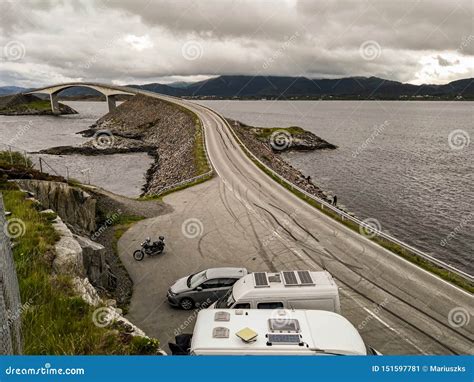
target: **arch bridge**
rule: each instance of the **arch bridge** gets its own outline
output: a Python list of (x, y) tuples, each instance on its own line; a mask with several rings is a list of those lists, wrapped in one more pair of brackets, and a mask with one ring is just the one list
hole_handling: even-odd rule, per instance
[(53, 114), (60, 114), (58, 95), (61, 91), (74, 87), (81, 87), (93, 89), (105, 96), (108, 106), (109, 112), (116, 108), (116, 95), (134, 95), (138, 94), (138, 90), (132, 88), (92, 83), (76, 82), (78, 83), (67, 83), (35, 89), (21, 94), (45, 94), (49, 95)]

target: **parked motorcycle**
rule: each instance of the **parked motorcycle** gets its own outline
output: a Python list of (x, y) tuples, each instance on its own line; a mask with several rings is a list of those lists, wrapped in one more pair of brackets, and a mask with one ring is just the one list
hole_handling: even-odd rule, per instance
[(137, 250), (133, 253), (133, 256), (136, 261), (141, 261), (147, 255), (152, 257), (161, 254), (164, 250), (165, 245), (163, 236), (160, 236), (158, 241), (152, 242), (149, 236), (141, 245), (142, 248)]

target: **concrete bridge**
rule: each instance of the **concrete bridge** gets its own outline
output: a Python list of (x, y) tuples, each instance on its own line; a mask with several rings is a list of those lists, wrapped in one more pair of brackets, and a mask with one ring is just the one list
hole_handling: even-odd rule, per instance
[(97, 91), (105, 96), (108, 104), (109, 112), (116, 108), (116, 95), (135, 95), (139, 92), (137, 89), (93, 83), (78, 82), (76, 83), (69, 83), (54, 85), (47, 87), (35, 89), (22, 94), (48, 94), (50, 98), (52, 112), (55, 114), (60, 114), (58, 99), (58, 96), (61, 91), (74, 87), (81, 87), (93, 89)]

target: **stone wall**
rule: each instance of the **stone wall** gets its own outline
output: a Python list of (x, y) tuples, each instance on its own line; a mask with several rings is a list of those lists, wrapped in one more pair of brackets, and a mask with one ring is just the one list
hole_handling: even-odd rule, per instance
[(34, 194), (44, 208), (53, 210), (69, 225), (73, 227), (76, 231), (88, 234), (95, 232), (96, 228), (96, 201), (90, 194), (79, 188), (71, 186), (65, 183), (51, 181), (33, 180), (16, 180), (21, 189), (28, 191)]

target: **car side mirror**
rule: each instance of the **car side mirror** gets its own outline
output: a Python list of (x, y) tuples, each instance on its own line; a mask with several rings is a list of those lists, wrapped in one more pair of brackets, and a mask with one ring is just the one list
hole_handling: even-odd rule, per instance
[(200, 286), (198, 286), (197, 288), (196, 286), (196, 291), (201, 291), (204, 289)]

